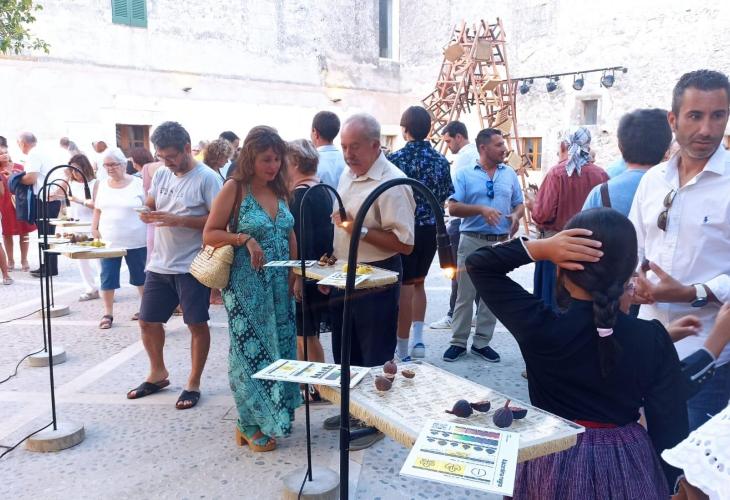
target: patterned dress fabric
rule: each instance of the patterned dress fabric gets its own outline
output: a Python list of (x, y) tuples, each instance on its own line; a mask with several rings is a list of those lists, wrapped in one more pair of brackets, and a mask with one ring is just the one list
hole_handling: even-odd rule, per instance
[[(433, 192), (439, 202), (443, 204), (448, 197), (454, 193), (454, 189), (450, 173), (450, 166), (448, 160), (434, 149), (428, 141), (409, 141), (403, 148), (391, 154), (386, 158), (410, 178), (420, 181)], [(415, 221), (416, 226), (432, 226), (436, 224), (434, 215), (428, 202), (418, 193), (414, 192), (414, 197), (416, 202)]]
[[(237, 246), (228, 287), (222, 291), (225, 308), (228, 314), (230, 342), (229, 353), (229, 380), (237, 408), (239, 427), (258, 425), (263, 433), (270, 436), (284, 436), (290, 433), (295, 409), (302, 403), (298, 384), (252, 379), (252, 375), (280, 358), (296, 359), (296, 340), (294, 304), (288, 288), (288, 269), (279, 267), (263, 268), (257, 272), (251, 267), (249, 250)], [(242, 201), (237, 231), (253, 236), (264, 251), (264, 261), (289, 260), (288, 239), (294, 220), (284, 201), (279, 199), (277, 216), (273, 220), (249, 192)]]

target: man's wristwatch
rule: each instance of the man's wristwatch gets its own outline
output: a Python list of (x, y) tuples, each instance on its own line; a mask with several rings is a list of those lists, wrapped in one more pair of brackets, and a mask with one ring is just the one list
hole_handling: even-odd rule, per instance
[(367, 227), (362, 227), (361, 229), (360, 236), (360, 240), (363, 240), (368, 233), (368, 231), (369, 231)]
[(708, 303), (707, 292), (703, 284), (693, 284), (696, 291), (696, 295), (695, 299), (691, 302), (691, 306), (699, 308), (704, 306)]

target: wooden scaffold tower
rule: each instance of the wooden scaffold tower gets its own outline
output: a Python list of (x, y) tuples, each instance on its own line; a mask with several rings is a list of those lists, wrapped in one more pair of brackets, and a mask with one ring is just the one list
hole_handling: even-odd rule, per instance
[[(525, 177), (525, 162), (530, 161), (521, 155), (515, 105), (517, 82), (510, 79), (507, 59), (505, 34), (501, 20), (497, 18), (496, 23), (489, 24), (483, 20), (471, 26), (463, 22), (453, 28), (451, 36), (443, 51), (444, 57), (434, 90), (421, 101), (432, 117), (431, 141), (436, 149), (445, 152), (446, 145), (443, 141), (443, 129), (451, 121), (457, 120), (461, 114), (477, 113), (481, 129), (491, 127), (501, 130), (508, 145), (509, 152), (506, 162), (518, 172), (524, 192), (528, 189)], [(529, 213), (525, 211), (525, 230), (529, 233)]]

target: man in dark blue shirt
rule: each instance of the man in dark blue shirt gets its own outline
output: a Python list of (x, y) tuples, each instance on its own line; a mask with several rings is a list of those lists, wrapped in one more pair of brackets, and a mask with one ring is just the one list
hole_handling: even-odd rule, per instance
[[(397, 355), (403, 361), (425, 357), (425, 345), (422, 338), (427, 301), (424, 283), (436, 251), (436, 217), (443, 217), (442, 213), (434, 214), (426, 199), (414, 192), (416, 202), (415, 221), (415, 238), (413, 252), (409, 255), (402, 255), (403, 271), (403, 284), (401, 289), (398, 330)], [(431, 129), (431, 118), (426, 110), (419, 106), (412, 106), (403, 113), (401, 120), (401, 126), (404, 139), (409, 142), (401, 149), (387, 158), (410, 178), (420, 181), (431, 191), (442, 205), (454, 191), (450, 173), (450, 166), (445, 157), (436, 151), (426, 139)], [(413, 328), (413, 348), (409, 356), (409, 339), (411, 327)]]

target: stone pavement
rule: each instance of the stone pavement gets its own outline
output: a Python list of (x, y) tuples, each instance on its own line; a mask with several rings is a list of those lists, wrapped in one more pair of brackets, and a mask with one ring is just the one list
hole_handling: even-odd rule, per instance
[[(65, 347), (69, 361), (55, 367), (58, 420), (84, 424), (87, 438), (78, 446), (56, 453), (33, 453), (19, 447), (0, 461), (0, 498), (15, 499), (237, 498), (280, 499), (282, 476), (306, 463), (304, 408), (299, 408), (292, 435), (280, 440), (275, 452), (256, 454), (234, 443), (235, 408), (228, 385), (227, 370), (228, 339), (224, 307), (211, 306), (212, 347), (202, 382), (203, 397), (196, 408), (182, 412), (173, 407), (189, 370), (189, 335), (180, 318), (173, 318), (167, 326), (166, 360), (172, 385), (157, 395), (134, 401), (126, 400), (125, 393), (144, 379), (148, 365), (136, 323), (130, 319), (139, 306), (136, 291), (127, 284), (117, 294), (113, 329), (99, 331), (97, 324), (103, 313), (101, 301), (76, 302), (82, 289), (75, 262), (60, 258), (61, 275), (55, 281), (55, 303), (71, 305), (71, 315), (53, 320), (53, 344)], [(351, 453), (350, 479), (352, 499), (498, 498), (467, 490), (399, 477), (408, 450), (387, 437), (368, 450)], [(503, 356), (500, 364), (489, 364), (471, 354), (452, 364), (440, 360), (450, 338), (450, 330), (425, 330), (428, 362), (523, 400), (528, 400), (526, 381), (519, 374), (525, 367), (515, 340), (499, 324), (492, 345)], [(48, 368), (32, 368), (23, 362), (17, 376), (0, 386), (0, 445), (13, 445), (21, 438), (51, 421)], [(0, 324), (0, 380), (10, 374), (20, 358), (42, 346), (41, 321), (36, 316)], [(15, 271), (16, 285), (0, 287), (0, 322), (22, 316), (38, 308), (38, 282), (28, 274)], [(329, 405), (312, 408), (313, 462), (338, 470), (338, 432), (323, 430), (322, 420), (337, 413), (335, 406)], [(440, 318), (448, 309), (449, 285), (435, 264), (427, 281), (428, 301), (427, 323)], [(515, 272), (518, 281), (531, 287), (533, 269), (531, 265)], [(329, 333), (321, 338), (331, 360)]]

